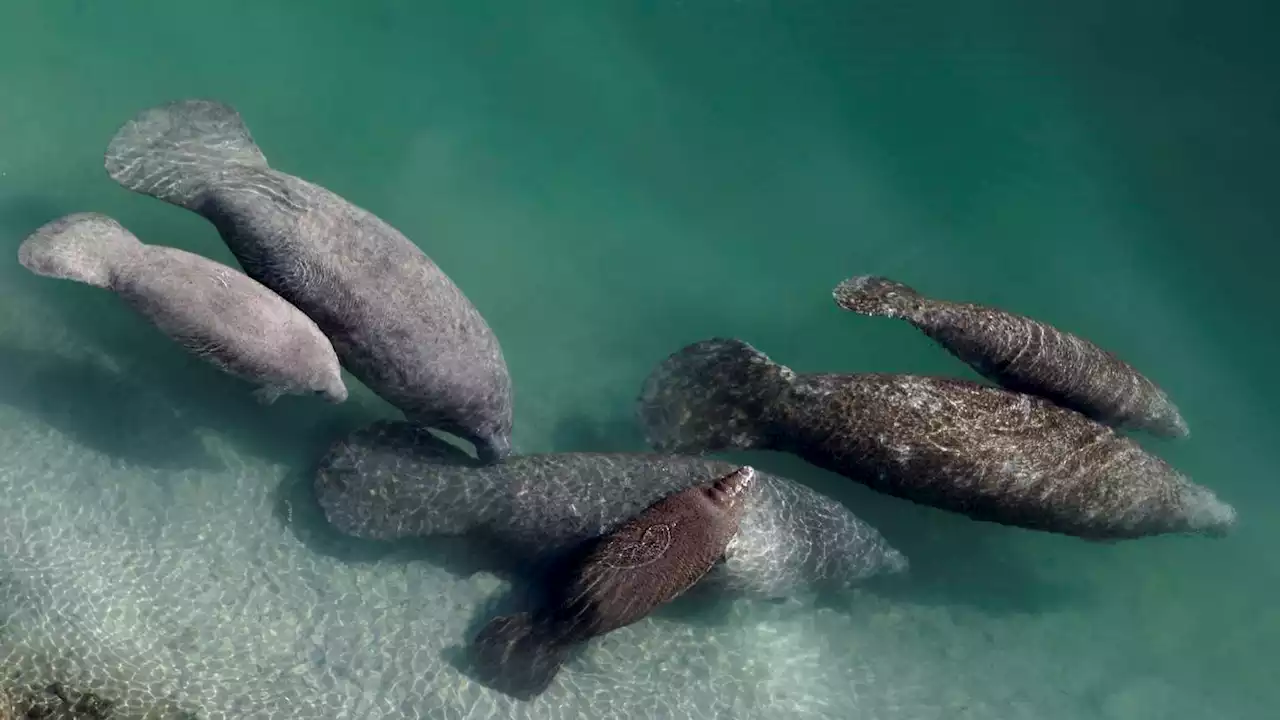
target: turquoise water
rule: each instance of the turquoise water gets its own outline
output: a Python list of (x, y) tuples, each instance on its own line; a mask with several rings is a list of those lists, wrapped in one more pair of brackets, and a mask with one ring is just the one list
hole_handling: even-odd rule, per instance
[[(0, 11), (0, 232), (12, 260), (0, 264), (0, 652), (8, 673), (145, 699), (210, 718), (650, 718), (658, 695), (698, 718), (1267, 718), (1280, 703), (1273, 677), (1280, 631), (1277, 499), (1269, 450), (1280, 393), (1267, 377), (1277, 346), (1270, 267), (1276, 259), (1277, 57), (1267, 20), (1244, 3), (983, 1), (964, 5), (918, 2), (408, 2), (284, 4), (232, 0), (220, 3), (11, 3)], [(446, 659), (506, 582), (486, 573), (465, 576), (427, 558), (384, 557), (327, 534), (307, 505), (306, 468), (340, 431), (395, 412), (349, 378), (353, 399), (336, 408), (306, 397), (258, 407), (243, 384), (186, 355), (104, 291), (32, 276), (16, 263), (16, 247), (33, 228), (68, 211), (104, 211), (145, 239), (235, 263), (212, 227), (191, 213), (121, 190), (102, 171), (102, 151), (117, 126), (140, 109), (179, 97), (217, 97), (239, 108), (274, 166), (324, 185), (400, 227), (462, 287), (500, 337), (515, 384), (518, 451), (641, 449), (631, 404), (651, 367), (683, 344), (717, 335), (740, 337), (799, 371), (894, 371), (973, 375), (905, 324), (856, 318), (835, 309), (829, 289), (846, 275), (889, 273), (941, 296), (998, 304), (1083, 334), (1133, 362), (1171, 392), (1194, 431), (1187, 442), (1142, 441), (1239, 509), (1242, 522), (1229, 539), (1166, 538), (1103, 545), (983, 524), (884, 497), (785, 456), (742, 456), (839, 498), (912, 558), (912, 575), (815, 607), (745, 602), (661, 614), (604, 638), (565, 671), (565, 686), (540, 705), (515, 704), (467, 680)]]

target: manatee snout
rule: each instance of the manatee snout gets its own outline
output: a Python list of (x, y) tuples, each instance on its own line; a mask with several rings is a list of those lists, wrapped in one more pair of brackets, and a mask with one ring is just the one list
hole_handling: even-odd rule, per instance
[(344, 402), (348, 399), (349, 392), (344, 383), (340, 380), (318, 391), (319, 395), (332, 404), (340, 404)]

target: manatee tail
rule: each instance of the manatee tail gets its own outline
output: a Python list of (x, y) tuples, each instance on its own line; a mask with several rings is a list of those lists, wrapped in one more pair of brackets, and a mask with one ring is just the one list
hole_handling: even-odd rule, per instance
[(221, 172), (238, 167), (267, 167), (268, 163), (236, 110), (216, 101), (194, 99), (174, 102), (144, 110), (123, 125), (111, 140), (105, 154), (105, 167), (110, 177), (127, 189), (190, 209), (201, 193)]
[(49, 222), (32, 233), (20, 246), (18, 256), (20, 264), (33, 273), (43, 276), (76, 281), (100, 288), (109, 288), (112, 283), (112, 272), (118, 263), (143, 247), (142, 243), (130, 232), (114, 219), (98, 213), (75, 213)]
[(520, 700), (529, 701), (541, 694), (548, 688), (568, 658), (572, 645), (563, 641), (534, 620), (533, 615), (528, 612), (494, 618), (476, 636), (470, 648), (473, 667), (485, 684)]
[(333, 443), (316, 466), (313, 487), (315, 497), (331, 526), (348, 535), (373, 540), (394, 540), (406, 537), (450, 536), (470, 531), (487, 519), (499, 497), (499, 478), (475, 467), (476, 461), (462, 450), (409, 422), (381, 420), (355, 431)]
[(910, 319), (915, 315), (924, 299), (915, 290), (904, 284), (881, 276), (857, 276), (841, 282), (833, 291), (833, 297), (837, 305), (845, 310), (869, 316)]
[(646, 379), (638, 400), (638, 417), (650, 446), (661, 452), (701, 453), (733, 448), (740, 449), (767, 448), (770, 441), (768, 414), (774, 401), (788, 387), (795, 375), (791, 370), (770, 360), (766, 355), (741, 340), (717, 338), (691, 344), (667, 358)]

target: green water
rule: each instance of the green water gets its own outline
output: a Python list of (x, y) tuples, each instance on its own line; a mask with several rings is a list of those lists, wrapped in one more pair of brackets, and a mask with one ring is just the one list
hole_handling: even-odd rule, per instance
[[(1270, 448), (1280, 393), (1268, 377), (1278, 344), (1274, 314), (1280, 103), (1274, 33), (1260, 3), (980, 1), (976, 2), (474, 1), (453, 3), (82, 2), (7, 3), (0, 12), (0, 234), (10, 261), (0, 263), (0, 658), (111, 692), (146, 692), (211, 718), (649, 718), (659, 695), (711, 718), (1235, 719), (1272, 717), (1280, 703), (1274, 676), (1280, 637), (1280, 515)], [(489, 576), (459, 577), (424, 561), (354, 559), (281, 522), (306, 513), (305, 469), (337, 431), (394, 412), (361, 387), (340, 409), (297, 397), (259, 408), (244, 385), (187, 356), (104, 291), (32, 276), (16, 264), (16, 246), (34, 227), (69, 211), (110, 213), (143, 239), (235, 262), (210, 225), (194, 215), (118, 188), (102, 171), (102, 151), (117, 126), (140, 109), (175, 98), (204, 96), (235, 104), (274, 166), (326, 186), (401, 228), (462, 287), (500, 337), (516, 387), (515, 445), (522, 452), (641, 448), (631, 404), (652, 365), (688, 342), (717, 335), (740, 337), (799, 371), (899, 371), (973, 375), (907, 325), (855, 317), (836, 310), (829, 289), (849, 274), (887, 273), (940, 296), (1002, 305), (1080, 333), (1126, 357), (1171, 392), (1194, 431), (1187, 442), (1142, 441), (1239, 509), (1240, 527), (1226, 540), (1160, 538), (1106, 545), (982, 524), (887, 498), (784, 457), (750, 458), (840, 498), (912, 558), (912, 576), (818, 608), (737, 605), (717, 616), (652, 618), (609, 637), (566, 673), (583, 692), (558, 695), (543, 708), (511, 704), (468, 681), (441, 658), (501, 583)]]

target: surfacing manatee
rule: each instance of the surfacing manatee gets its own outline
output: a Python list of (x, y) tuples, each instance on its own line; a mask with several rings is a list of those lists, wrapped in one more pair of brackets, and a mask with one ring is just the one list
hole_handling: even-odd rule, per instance
[(858, 276), (840, 283), (833, 292), (834, 301), (843, 309), (864, 315), (905, 319), (981, 375), (1007, 389), (1040, 396), (1113, 427), (1140, 429), (1162, 437), (1187, 438), (1190, 430), (1176, 406), (1156, 384), (1114, 354), (1078, 336), (1033, 319), (988, 306), (928, 298), (900, 282), (877, 276)]
[(259, 385), (254, 394), (260, 402), (271, 403), (283, 394), (318, 394), (337, 404), (348, 398), (335, 349), (312, 320), (272, 291), (238, 271), (204, 257), (174, 248), (144, 244), (113, 218), (97, 213), (77, 213), (49, 222), (30, 235), (19, 248), (19, 262), (30, 271), (43, 276), (71, 280), (110, 290), (180, 346), (228, 373)]
[[(734, 464), (704, 458), (634, 453), (567, 453), (515, 456), (499, 464), (481, 465), (453, 446), (408, 422), (378, 421), (335, 443), (320, 463), (313, 488), (329, 523), (347, 535), (376, 540), (428, 537), (465, 536), (494, 549), (534, 575), (638, 513), (658, 499), (734, 470)], [(908, 560), (878, 533), (841, 504), (798, 483), (765, 473), (757, 473), (754, 489), (747, 499), (740, 532), (730, 542), (725, 563), (719, 564), (701, 584), (727, 592), (766, 598), (794, 597), (815, 592), (837, 592), (873, 575), (906, 571)]]
[(797, 374), (739, 339), (712, 339), (688, 345), (662, 362), (646, 380), (639, 399), (638, 414), (650, 446), (665, 452), (705, 452), (729, 448), (785, 451), (885, 493), (985, 521), (1100, 540), (1131, 538), (1164, 533), (1223, 535), (1235, 524), (1235, 510), (1132, 440), (1082, 415), (1037, 397), (960, 379), (896, 374)]
[(106, 150), (105, 165), (110, 177), (126, 188), (188, 209), (211, 221), (247, 273), (309, 315), (330, 339), (343, 365), (380, 397), (402, 410), (410, 420), (455, 434), (475, 444), (478, 456), (490, 461), (509, 455), (512, 418), (512, 386), (498, 340), (478, 311), (455, 284), (421, 250), (386, 222), (324, 188), (271, 168), (238, 113), (230, 106), (209, 100), (183, 100), (145, 110), (121, 127)]
[(473, 662), (486, 683), (521, 700), (531, 700), (549, 687), (573, 647), (635, 622), (684, 593), (710, 571), (737, 532), (755, 476), (753, 468), (744, 466), (708, 483), (691, 487), (663, 498), (596, 541), (563, 577), (552, 582), (546, 604), (532, 611), (494, 618), (475, 636), (471, 648)]

